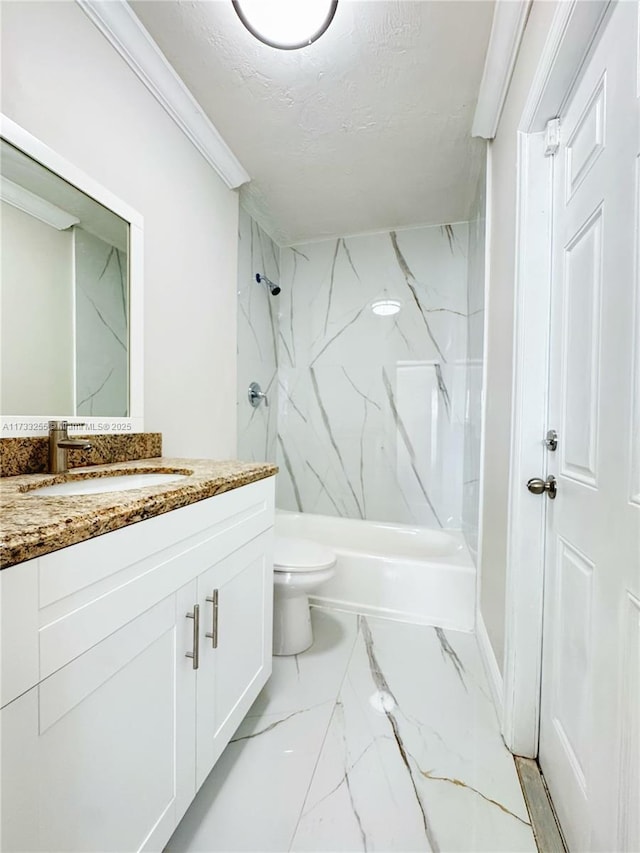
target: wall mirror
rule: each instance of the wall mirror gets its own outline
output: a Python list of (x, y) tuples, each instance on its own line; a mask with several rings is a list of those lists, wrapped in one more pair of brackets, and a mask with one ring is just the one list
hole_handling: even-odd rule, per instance
[(0, 409), (3, 437), (46, 433), (49, 418), (78, 419), (97, 431), (142, 430), (142, 218), (123, 202), (13, 122), (2, 115), (0, 130)]

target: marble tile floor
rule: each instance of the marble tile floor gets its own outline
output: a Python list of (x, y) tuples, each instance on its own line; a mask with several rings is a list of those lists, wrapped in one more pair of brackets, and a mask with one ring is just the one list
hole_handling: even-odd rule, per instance
[(255, 851), (483, 851), (537, 851), (512, 756), (503, 745), (474, 635), (313, 608), (315, 639), (313, 647), (297, 657), (274, 658), (273, 674), (168, 843), (167, 851)]

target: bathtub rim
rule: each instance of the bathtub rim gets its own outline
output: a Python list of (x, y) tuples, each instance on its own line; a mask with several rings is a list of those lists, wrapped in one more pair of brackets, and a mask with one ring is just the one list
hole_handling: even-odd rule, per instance
[(451, 619), (443, 618), (427, 618), (408, 612), (358, 603), (352, 603), (339, 599), (310, 595), (309, 603), (312, 607), (329, 611), (344, 612), (408, 624), (420, 625), (471, 634), (475, 633), (475, 619), (471, 620), (456, 618)]
[[(475, 606), (477, 571), (461, 531), (442, 531), (457, 544), (456, 550), (447, 554), (429, 554), (425, 556), (375, 553), (374, 549), (366, 550), (366, 537), (362, 537), (361, 546), (356, 548), (333, 544), (330, 535), (331, 523), (338, 520), (341, 527), (363, 520), (357, 519), (345, 519), (317, 514), (277, 510), (278, 516), (294, 518), (292, 528), (299, 527), (294, 520), (306, 515), (310, 527), (317, 518), (322, 535), (316, 539), (335, 551), (337, 559), (336, 574), (332, 580), (309, 596), (309, 603), (316, 607), (412, 624), (417, 624), (450, 630), (473, 632), (475, 628)], [(376, 584), (383, 582), (389, 567), (407, 570), (409, 578), (405, 596), (382, 592)], [(296, 535), (312, 539), (311, 530), (296, 530)]]
[[(462, 529), (441, 529), (409, 525), (399, 522), (383, 522), (323, 515), (318, 513), (309, 513), (276, 508), (275, 519), (275, 532), (278, 536), (278, 526), (277, 521), (279, 517), (291, 519), (302, 518), (307, 520), (320, 519), (320, 524), (328, 526), (333, 522), (342, 527), (350, 525), (356, 526), (367, 525), (378, 529), (389, 530), (391, 536), (398, 529), (416, 531), (417, 535), (424, 533), (445, 537), (445, 541), (451, 542), (453, 546), (451, 550), (425, 554), (421, 556), (390, 551), (379, 553), (367, 551), (363, 541), (362, 548), (350, 543), (346, 545), (325, 540), (321, 541), (336, 552), (356, 556), (360, 555), (383, 561), (401, 561), (414, 564), (435, 563), (444, 563), (451, 564), (451, 568), (469, 568), (476, 572)], [(297, 531), (296, 535), (305, 538), (305, 531)], [(283, 535), (294, 535), (289, 530)], [(310, 534), (306, 538), (313, 539)]]

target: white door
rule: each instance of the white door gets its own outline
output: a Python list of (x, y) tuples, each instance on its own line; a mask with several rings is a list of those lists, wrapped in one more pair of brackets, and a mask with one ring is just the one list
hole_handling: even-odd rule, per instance
[(549, 451), (547, 473), (557, 477), (557, 499), (548, 501), (541, 716), (539, 757), (570, 851), (639, 851), (638, 813), (640, 809), (639, 695), (640, 685), (640, 419), (633, 401), (639, 379), (638, 284), (638, 3), (624, 0), (614, 5), (594, 51), (561, 118), (561, 143), (554, 162), (554, 212), (549, 427), (558, 430), (558, 450)]

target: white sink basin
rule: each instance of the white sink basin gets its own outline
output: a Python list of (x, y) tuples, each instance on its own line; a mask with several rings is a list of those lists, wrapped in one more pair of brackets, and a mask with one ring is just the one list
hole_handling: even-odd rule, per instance
[(33, 489), (32, 494), (39, 496), (66, 495), (81, 495), (114, 492), (168, 484), (188, 479), (189, 474), (132, 472), (131, 474), (98, 477), (70, 480), (65, 482)]

